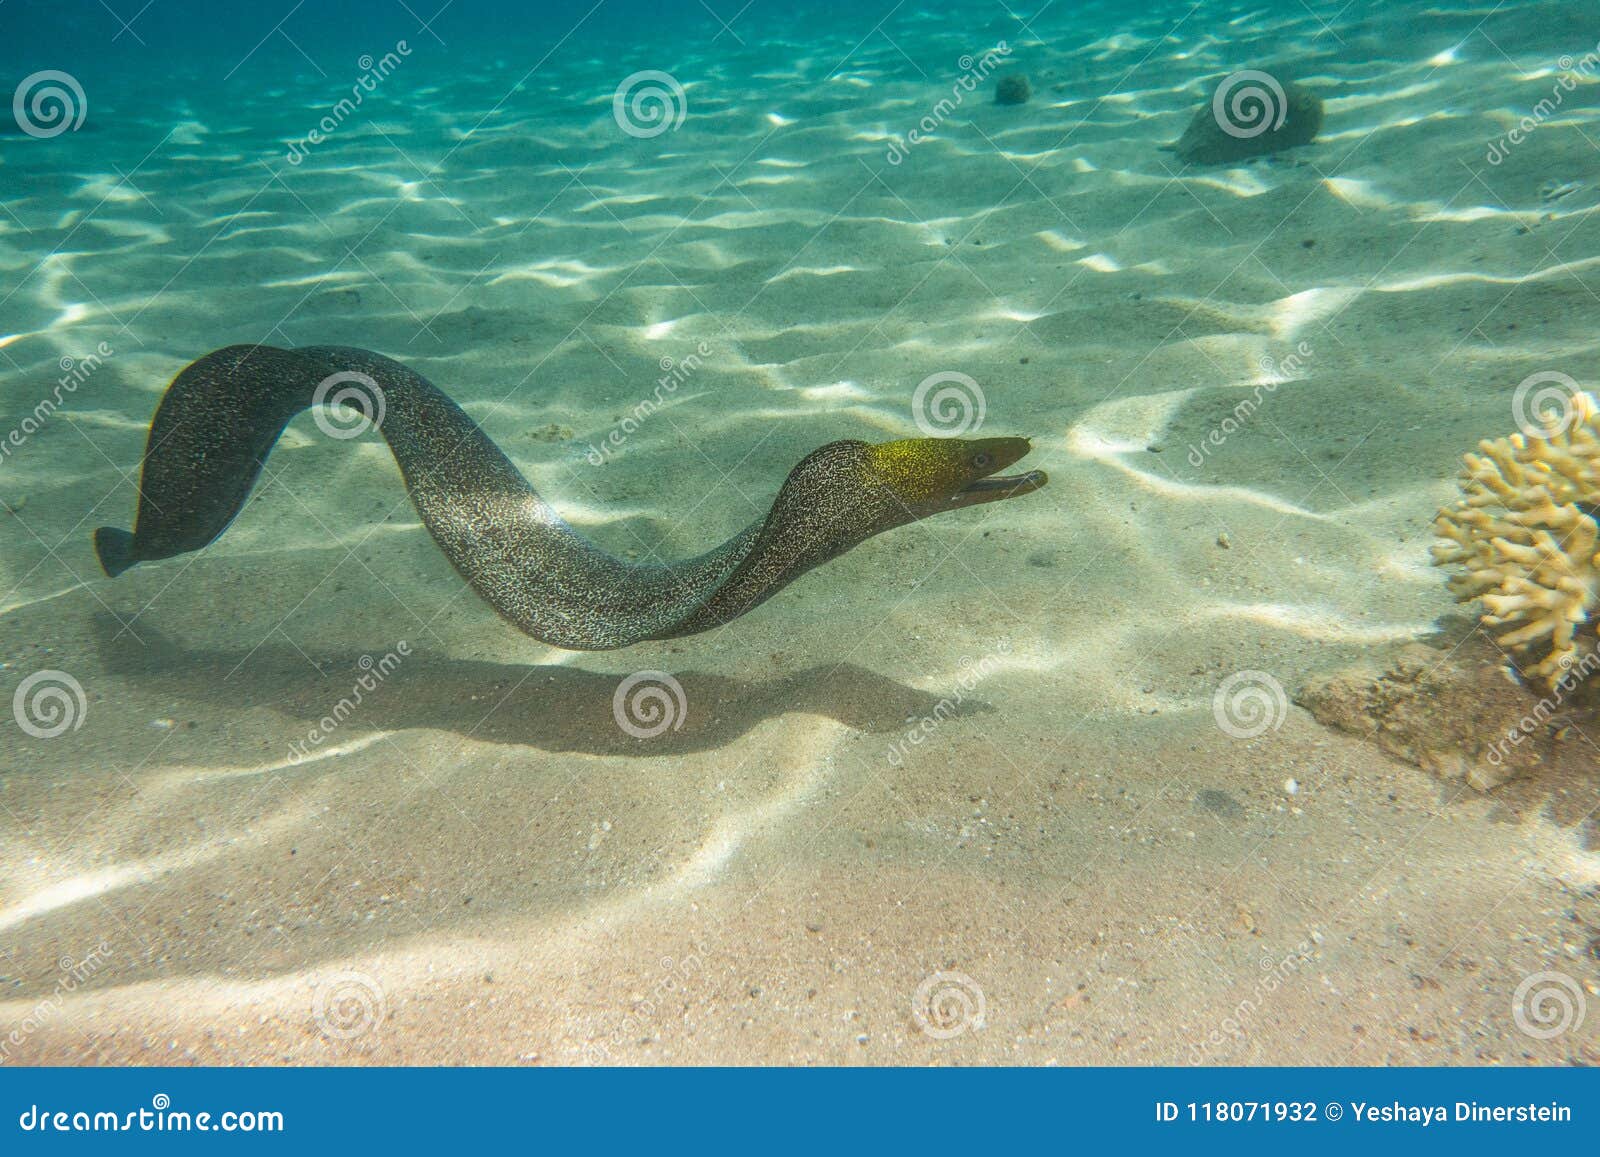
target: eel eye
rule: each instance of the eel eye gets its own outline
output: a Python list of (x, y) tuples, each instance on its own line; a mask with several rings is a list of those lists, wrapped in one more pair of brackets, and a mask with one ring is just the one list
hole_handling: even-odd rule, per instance
[(973, 457), (972, 462), (973, 467), (980, 470), (985, 470), (989, 468), (993, 465), (993, 458), (988, 452), (980, 452)]

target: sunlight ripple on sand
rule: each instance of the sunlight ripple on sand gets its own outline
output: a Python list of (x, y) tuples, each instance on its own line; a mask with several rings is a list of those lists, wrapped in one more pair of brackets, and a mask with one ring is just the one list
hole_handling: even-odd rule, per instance
[[(302, 822), (302, 816), (285, 811), (267, 820), (254, 822), (244, 831), (215, 838), (180, 849), (143, 858), (126, 860), (113, 867), (69, 875), (42, 886), (0, 911), (0, 931), (7, 931), (41, 915), (138, 884), (148, 883), (165, 876), (190, 870), (203, 863), (236, 854), (242, 843), (264, 844), (296, 827)], [(54, 874), (59, 872), (61, 865), (56, 864)]]
[(1347, 611), (1307, 607), (1281, 603), (1232, 603), (1218, 602), (1204, 608), (1203, 614), (1213, 617), (1248, 621), (1298, 634), (1307, 638), (1330, 642), (1372, 644), (1408, 641), (1425, 635), (1435, 630), (1432, 623), (1361, 625), (1352, 623)]

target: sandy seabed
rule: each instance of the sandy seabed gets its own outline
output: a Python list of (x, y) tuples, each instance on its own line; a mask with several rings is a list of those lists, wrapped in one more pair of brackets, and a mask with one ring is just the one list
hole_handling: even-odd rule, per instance
[[(517, 56), (446, 68), (423, 38), (368, 104), (292, 165), (283, 153), (342, 93), (340, 77), (220, 103), (181, 95), (101, 101), (83, 132), (0, 142), (3, 400), (9, 428), (103, 342), (109, 351), (0, 468), (0, 694), (42, 670), (67, 674), (68, 730), (46, 739), (6, 726), (0, 781), (0, 1024), (3, 1058), (24, 1063), (1448, 1063), (1595, 1063), (1600, 1057), (1598, 749), (1580, 732), (1550, 771), (1480, 794), (1321, 726), (1291, 701), (1309, 678), (1464, 628), (1427, 551), (1463, 449), (1513, 428), (1512, 389), (1531, 373), (1560, 370), (1593, 388), (1600, 232), (1592, 79), (1493, 164), (1487, 153), (1595, 43), (1593, 23), (1562, 3), (1439, 10), (1359, 3), (1345, 11), (1155, 8), (1109, 32), (1089, 14), (958, 21), (907, 12), (834, 32), (753, 20), (743, 44), (689, 45), (654, 62), (683, 85), (684, 123), (648, 139), (620, 132), (610, 96), (624, 73), (576, 36), (531, 74)], [(1045, 491), (914, 525), (864, 545), (724, 630), (602, 655), (561, 652), (516, 635), (464, 588), (417, 521), (381, 440), (330, 440), (308, 416), (292, 424), (239, 522), (207, 551), (104, 579), (88, 545), (94, 525), (129, 523), (145, 429), (165, 382), (193, 356), (236, 341), (356, 343), (407, 361), (458, 398), (575, 526), (630, 557), (686, 558), (759, 516), (794, 462), (824, 441), (917, 436), (912, 393), (932, 373), (961, 373), (982, 392), (984, 433), (1030, 435)], [(1295, 78), (1327, 103), (1320, 140), (1269, 162), (1186, 169), (1168, 152), (1214, 77), (1252, 65)], [(984, 84), (892, 163), (896, 145), (1000, 42), (1035, 90), (1028, 105), (996, 108)], [(613, 718), (617, 685), (640, 670), (670, 673), (668, 730), (638, 739)], [(1566, 996), (1574, 1016), (1554, 1035), (1529, 1016), (1530, 983)]]

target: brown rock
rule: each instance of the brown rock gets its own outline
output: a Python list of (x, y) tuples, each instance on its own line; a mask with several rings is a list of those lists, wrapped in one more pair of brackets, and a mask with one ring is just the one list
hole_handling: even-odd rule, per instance
[(1475, 638), (1447, 651), (1416, 644), (1403, 648), (1385, 669), (1372, 665), (1344, 670), (1309, 682), (1295, 698), (1322, 724), (1368, 739), (1390, 754), (1448, 780), (1462, 780), (1482, 792), (1531, 772), (1543, 763), (1559, 730), (1570, 722), (1594, 717), (1594, 707), (1537, 694), (1508, 678), (1501, 652)]
[(1031, 86), (1026, 74), (1009, 74), (1001, 78), (997, 83), (995, 93), (995, 103), (1002, 105), (1020, 105), (1028, 102), (1031, 98)]
[(1186, 163), (1222, 165), (1312, 142), (1323, 123), (1323, 102), (1319, 96), (1291, 82), (1281, 82), (1266, 72), (1249, 70), (1233, 73), (1219, 81), (1172, 149)]

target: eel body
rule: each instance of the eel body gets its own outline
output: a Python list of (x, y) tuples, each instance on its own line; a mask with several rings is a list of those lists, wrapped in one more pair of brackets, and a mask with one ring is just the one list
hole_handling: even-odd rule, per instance
[(143, 462), (135, 529), (100, 527), (93, 536), (101, 565), (113, 577), (133, 565), (196, 551), (218, 538), (240, 511), (282, 430), (299, 412), (330, 399), (358, 405), (387, 441), (421, 521), (458, 572), (493, 609), (518, 629), (544, 642), (574, 650), (600, 650), (703, 631), (737, 618), (806, 572), (879, 533), (929, 515), (1030, 492), (1047, 482), (1041, 471), (1003, 478), (994, 473), (1024, 456), (1030, 446), (1024, 438), (914, 439), (878, 444), (844, 440), (823, 445), (794, 466), (767, 513), (711, 551), (677, 563), (635, 563), (607, 554), (567, 524), (469, 416), (430, 381), (396, 361), (367, 350), (327, 345), (292, 349), (244, 345), (222, 348), (191, 363), (169, 385), (152, 420)]

